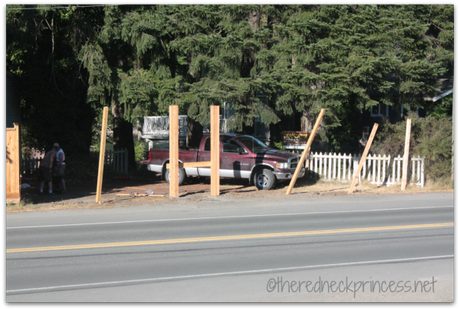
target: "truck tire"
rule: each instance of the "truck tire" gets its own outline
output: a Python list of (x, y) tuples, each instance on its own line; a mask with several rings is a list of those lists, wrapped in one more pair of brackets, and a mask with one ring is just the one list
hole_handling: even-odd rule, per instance
[[(179, 186), (183, 184), (185, 182), (186, 178), (186, 174), (184, 170), (185, 169), (179, 169)], [(169, 185), (170, 182), (170, 178), (169, 173), (170, 175), (170, 169), (166, 169), (165, 175), (165, 179)]]
[(254, 173), (254, 176), (253, 181), (256, 187), (261, 190), (270, 190), (274, 185), (276, 181), (276, 178), (270, 169), (260, 169)]

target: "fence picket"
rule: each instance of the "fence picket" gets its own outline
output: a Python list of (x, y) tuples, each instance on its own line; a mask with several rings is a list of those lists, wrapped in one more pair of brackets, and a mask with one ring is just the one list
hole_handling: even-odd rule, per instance
[[(310, 174), (311, 179), (316, 176), (320, 178), (328, 180), (351, 181), (351, 177), (357, 169), (359, 160), (361, 156), (355, 154), (319, 153), (311, 154), (309, 169), (316, 174)], [(367, 157), (361, 173), (358, 179), (359, 183), (367, 179), (371, 184), (388, 186), (398, 184), (400, 184), (402, 178), (401, 173), (402, 171), (401, 166), (403, 159), (400, 155), (393, 157), (389, 155), (376, 155), (374, 154)], [(423, 158), (418, 157), (416, 158), (411, 158), (412, 166), (410, 179), (412, 183), (418, 186), (424, 187), (424, 162)]]

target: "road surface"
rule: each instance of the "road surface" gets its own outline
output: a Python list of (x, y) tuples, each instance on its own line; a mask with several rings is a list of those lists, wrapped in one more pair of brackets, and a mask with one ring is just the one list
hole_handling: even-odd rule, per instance
[(454, 240), (453, 193), (433, 194), (323, 197), (305, 199), (294, 195), (281, 200), (258, 199), (249, 201), (215, 196), (197, 203), (181, 199), (170, 205), (150, 207), (40, 212), (7, 215), (6, 258), (6, 298), (8, 302), (133, 302), (196, 301), (200, 302), (263, 301), (294, 301), (298, 302), (321, 301), (453, 301), (453, 270)]

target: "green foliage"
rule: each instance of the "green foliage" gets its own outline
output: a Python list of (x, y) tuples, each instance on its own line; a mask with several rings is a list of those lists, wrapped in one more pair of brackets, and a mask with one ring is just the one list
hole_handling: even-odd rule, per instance
[[(226, 104), (236, 112), (227, 123), (231, 130), (244, 131), (258, 117), (262, 123), (274, 125), (295, 115), (307, 115), (311, 124), (322, 108), (327, 109), (319, 134), (323, 140), (329, 141), (334, 151), (339, 151), (345, 144), (356, 145), (363, 126), (363, 113), (380, 103), (391, 105), (401, 104), (422, 107), (424, 94), (436, 94), (437, 78), (442, 74), (453, 74), (453, 5), (265, 5), (113, 5), (88, 7), (72, 6), (33, 6), (7, 5), (7, 69), (20, 76), (24, 132), (24, 142), (42, 149), (57, 141), (66, 146), (66, 151), (78, 153), (88, 149), (103, 106), (111, 106), (115, 144), (130, 148), (130, 162), (135, 160), (134, 149), (129, 123), (146, 115), (167, 115), (169, 105), (179, 105), (181, 113), (204, 125), (209, 124), (209, 106)], [(432, 106), (428, 111), (440, 118), (449, 113), (444, 106)]]
[(79, 48), (79, 44), (87, 34), (86, 29), (92, 25), (93, 19), (92, 11), (83, 10), (75, 7), (61, 8), (56, 8), (52, 5), (38, 6), (8, 5), (7, 10), (7, 53), (6, 57), (7, 69), (17, 75), (17, 89), (21, 104), (21, 136), (23, 145), (36, 148), (50, 150), (54, 142), (59, 142), (67, 154), (84, 154), (88, 152), (91, 139), (95, 115), (94, 107), (86, 102), (87, 80), (86, 72), (81, 70), (80, 63), (76, 57)]
[(425, 170), (428, 176), (433, 179), (446, 178), (450, 178), (452, 171), (453, 145), (452, 130), (452, 118), (437, 119), (433, 117), (428, 117), (422, 123), (418, 136), (417, 143), (415, 147), (416, 152), (425, 158)]
[(138, 162), (144, 159), (148, 159), (148, 143), (147, 143), (144, 141), (135, 140), (135, 158), (136, 162)]
[[(451, 177), (451, 172), (453, 151), (452, 126), (452, 118), (449, 117), (440, 119), (430, 116), (424, 119), (417, 116), (414, 112), (410, 112), (407, 118), (412, 120), (410, 148), (410, 156), (420, 156), (425, 158), (425, 172), (428, 178), (433, 180)], [(379, 128), (372, 146), (372, 153), (377, 153), (395, 156), (404, 156), (404, 151), (406, 128), (406, 121), (401, 121), (394, 125), (390, 124), (386, 119)]]
[(437, 119), (441, 119), (446, 118), (450, 116), (452, 116), (453, 102), (453, 97), (452, 95), (450, 96), (442, 99), (439, 104), (435, 104), (428, 107), (428, 109), (427, 113), (433, 117)]
[(276, 148), (280, 150), (284, 150), (284, 145), (283, 141), (277, 142), (274, 141), (273, 143)]
[(294, 7), (287, 20), (276, 25), (276, 39), (280, 43), (273, 47), (278, 51), (279, 57), (272, 73), (281, 89), (281, 94), (276, 103), (278, 109), (290, 114), (293, 108), (299, 111), (314, 112), (306, 114), (316, 115), (320, 108), (326, 108), (324, 128), (334, 149), (338, 149), (346, 141), (356, 141), (356, 134), (360, 133), (362, 110), (368, 110), (381, 102), (389, 105), (400, 104), (423, 105), (423, 92), (433, 93), (436, 88), (436, 77), (447, 71), (440, 59), (435, 57), (436, 37), (428, 36), (426, 21), (433, 17), (432, 6), (354, 5), (320, 5)]

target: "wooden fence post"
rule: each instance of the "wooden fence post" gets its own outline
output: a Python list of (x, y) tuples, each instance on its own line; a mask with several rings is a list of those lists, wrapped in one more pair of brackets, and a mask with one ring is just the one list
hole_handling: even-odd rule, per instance
[(170, 193), (170, 197), (179, 197), (179, 141), (178, 106), (176, 105), (171, 105), (169, 108), (169, 148), (170, 168), (169, 177)]
[(356, 183), (359, 177), (360, 173), (365, 161), (372, 143), (378, 127), (378, 123), (375, 123), (373, 129), (369, 138), (367, 142), (366, 147), (363, 153), (357, 170), (348, 193), (351, 194), (353, 191)]
[(211, 106), (210, 125), (211, 152), (211, 196), (219, 196), (220, 182), (219, 172), (220, 168), (220, 129), (219, 110), (219, 106)]
[(108, 110), (108, 107), (104, 107), (103, 112), (102, 130), (101, 135), (101, 141), (99, 157), (99, 166), (97, 184), (96, 202), (100, 204), (102, 204), (101, 199), (101, 193), (102, 189), (103, 177), (105, 158), (106, 139), (107, 133)]
[(21, 195), (20, 190), (20, 159), (19, 128), (18, 124), (14, 123), (14, 128), (6, 128), (6, 164), (5, 168), (6, 176), (6, 203), (19, 203)]
[(404, 153), (403, 169), (402, 174), (402, 179), (401, 190), (405, 190), (407, 185), (408, 171), (409, 153), (410, 145), (411, 125), (411, 119), (407, 119), (406, 130), (405, 144)]
[(305, 160), (306, 156), (310, 149), (310, 148), (320, 124), (324, 115), (325, 111), (325, 109), (321, 109), (321, 111), (317, 119), (306, 145), (302, 154), (300, 160), (297, 165), (296, 169), (292, 178), (290, 184), (286, 193), (287, 196), (291, 193), (299, 174), (302, 167), (302, 165)]

